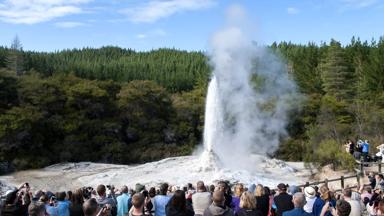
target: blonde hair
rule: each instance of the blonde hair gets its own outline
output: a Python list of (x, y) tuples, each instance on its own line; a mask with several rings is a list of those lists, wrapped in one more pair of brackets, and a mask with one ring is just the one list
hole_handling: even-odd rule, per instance
[(330, 192), (328, 187), (326, 185), (322, 185), (319, 190), (320, 192), (320, 198), (325, 201), (327, 201), (331, 199), (331, 192)]
[(264, 195), (265, 193), (265, 191), (263, 185), (259, 184), (256, 186), (255, 192), (255, 196), (260, 197)]
[(244, 185), (240, 183), (238, 184), (236, 184), (235, 189), (235, 196), (240, 197), (244, 191)]
[(253, 194), (247, 191), (243, 193), (240, 198), (240, 208), (247, 209), (256, 209), (256, 199), (254, 195), (253, 197)]

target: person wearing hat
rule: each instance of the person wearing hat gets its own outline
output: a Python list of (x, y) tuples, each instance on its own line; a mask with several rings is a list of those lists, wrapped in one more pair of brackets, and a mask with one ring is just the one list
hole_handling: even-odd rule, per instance
[(288, 211), (294, 209), (294, 206), (292, 202), (292, 196), (288, 194), (287, 193), (287, 186), (283, 183), (281, 183), (277, 185), (278, 191), (279, 194), (275, 197), (274, 198), (274, 202), (276, 206), (277, 210), (276, 211), (276, 216), (282, 216), (283, 212)]
[(313, 205), (315, 202), (317, 198), (316, 196), (316, 192), (314, 188), (311, 186), (309, 186), (305, 188), (304, 189), (305, 200), (308, 202), (304, 205), (304, 211), (310, 213), (312, 213), (313, 209)]

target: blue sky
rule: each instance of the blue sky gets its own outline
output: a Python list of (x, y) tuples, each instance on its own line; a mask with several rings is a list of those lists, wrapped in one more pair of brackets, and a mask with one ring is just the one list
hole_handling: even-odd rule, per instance
[(19, 36), (25, 50), (52, 51), (69, 48), (96, 47), (112, 45), (139, 50), (148, 50), (164, 47), (191, 50), (206, 50), (212, 34), (223, 26), (225, 22), (225, 12), (230, 5), (237, 4), (245, 8), (250, 29), (254, 30), (253, 38), (265, 44), (270, 44), (274, 41), (289, 41), (300, 43), (328, 41), (333, 38), (347, 44), (353, 35), (369, 41), (384, 35), (384, 0), (0, 0), (0, 45), (9, 46), (15, 35)]

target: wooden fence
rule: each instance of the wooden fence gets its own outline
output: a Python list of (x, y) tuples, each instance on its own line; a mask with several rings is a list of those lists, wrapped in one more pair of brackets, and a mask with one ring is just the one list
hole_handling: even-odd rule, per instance
[(305, 187), (315, 185), (326, 184), (327, 186), (329, 182), (333, 182), (340, 181), (341, 189), (338, 190), (346, 189), (345, 184), (345, 180), (347, 179), (356, 178), (357, 184), (357, 186), (347, 187), (350, 188), (355, 188), (359, 186), (360, 184), (360, 178), (361, 178), (360, 174), (355, 174), (357, 175), (347, 176), (341, 176), (340, 178), (330, 179), (326, 179), (322, 181), (310, 182), (306, 182), (306, 183), (302, 185), (298, 185), (298, 187)]

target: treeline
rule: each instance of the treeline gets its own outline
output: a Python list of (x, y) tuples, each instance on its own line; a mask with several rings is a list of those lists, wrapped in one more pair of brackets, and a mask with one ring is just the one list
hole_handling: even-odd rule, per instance
[(322, 165), (332, 163), (336, 166), (351, 168), (354, 163), (352, 157), (344, 152), (343, 145), (347, 139), (355, 140), (360, 139), (370, 140), (372, 153), (376, 152), (376, 146), (384, 142), (384, 38), (380, 37), (379, 41), (363, 42), (358, 39), (352, 38), (351, 42), (345, 46), (334, 40), (327, 44), (318, 45), (311, 43), (303, 46), (285, 42), (277, 44), (272, 44), (272, 48), (286, 59), (288, 67), (300, 90), (306, 96), (301, 111), (293, 114), (289, 128), (291, 138), (282, 145), (278, 152), (284, 159), (314, 161)]
[[(128, 82), (134, 80), (152, 80), (164, 87), (173, 92), (182, 91), (188, 91), (193, 89), (194, 85), (202, 79), (206, 79), (209, 71), (205, 56), (200, 52), (189, 52), (172, 49), (161, 49), (148, 52), (136, 52), (132, 50), (115, 47), (104, 47), (100, 49), (87, 48), (81, 49), (66, 50), (59, 52), (52, 53), (32, 52), (23, 52), (23, 66), (26, 71), (34, 70), (46, 77), (58, 73), (72, 73), (81, 78), (103, 80), (112, 80), (122, 82)], [(1, 52), (7, 52), (4, 47)]]
[[(19, 169), (38, 167), (62, 161), (97, 161), (119, 163), (134, 163), (160, 159), (169, 156), (190, 154), (196, 145), (202, 142), (202, 136), (205, 94), (210, 71), (206, 57), (201, 52), (188, 52), (171, 49), (162, 49), (149, 52), (136, 52), (132, 50), (113, 47), (105, 47), (98, 49), (67, 50), (51, 53), (23, 51), (20, 44), (15, 43), (10, 48), (0, 47), (0, 145), (0, 159)], [(331, 161), (337, 166), (350, 167), (353, 163), (353, 159), (340, 148), (346, 139), (367, 139), (376, 145), (384, 142), (384, 39), (368, 42), (353, 38), (349, 44), (344, 46), (334, 40), (329, 43), (300, 45), (284, 42), (271, 44), (270, 48), (285, 61), (291, 78), (295, 80), (303, 97), (301, 109), (290, 113), (290, 121), (287, 127), (290, 137), (283, 140), (275, 155), (283, 159), (294, 160), (314, 161), (321, 165)]]

